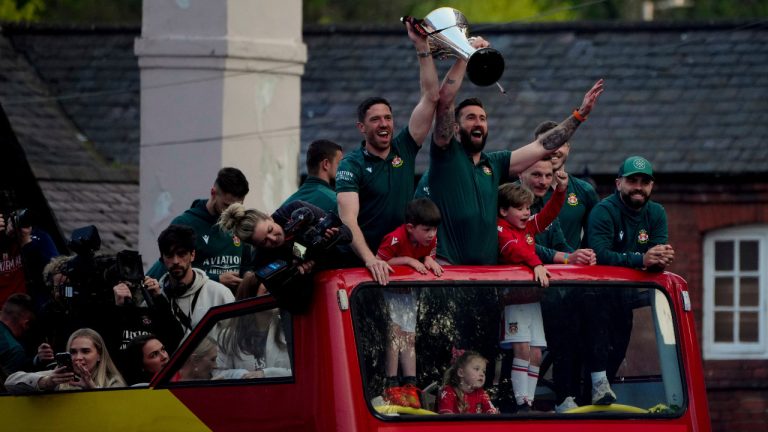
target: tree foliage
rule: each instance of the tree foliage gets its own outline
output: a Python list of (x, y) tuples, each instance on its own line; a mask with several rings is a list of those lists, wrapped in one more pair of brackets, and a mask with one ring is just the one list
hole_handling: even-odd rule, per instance
[(0, 21), (15, 22), (24, 21), (31, 22), (39, 20), (42, 13), (45, 7), (45, 0), (29, 0), (25, 1), (11, 0), (0, 0)]

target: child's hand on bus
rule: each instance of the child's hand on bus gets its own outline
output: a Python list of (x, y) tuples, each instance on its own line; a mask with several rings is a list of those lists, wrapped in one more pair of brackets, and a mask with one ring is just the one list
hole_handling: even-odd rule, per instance
[(427, 268), (424, 264), (417, 260), (411, 257), (408, 261), (408, 265), (415, 269), (415, 270), (421, 274), (427, 274), (428, 272)]
[(438, 277), (442, 275), (443, 271), (443, 270), (439, 263), (430, 256), (428, 256), (424, 258), (424, 265), (427, 269), (431, 271)]
[(547, 288), (549, 285), (549, 280), (550, 274), (543, 265), (538, 265), (533, 268), (534, 275), (534, 279), (539, 282), (543, 288)]

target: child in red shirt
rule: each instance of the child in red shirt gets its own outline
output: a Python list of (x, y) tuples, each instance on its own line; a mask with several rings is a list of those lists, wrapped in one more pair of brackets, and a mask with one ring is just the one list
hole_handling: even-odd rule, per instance
[[(556, 190), (541, 212), (531, 217), (530, 207), (534, 199), (534, 194), (530, 189), (519, 184), (508, 183), (500, 186), (498, 200), (499, 205), (498, 234), (500, 264), (525, 264), (533, 269), (535, 280), (545, 289), (549, 284), (549, 275), (535, 251), (535, 235), (545, 230), (556, 218), (563, 204), (568, 181), (567, 174), (558, 171)], [(526, 412), (531, 409), (535, 393), (541, 360), (541, 351), (546, 345), (540, 304), (536, 295), (520, 297), (520, 288), (506, 289), (503, 295), (504, 310), (503, 315), (501, 345), (503, 349), (512, 349), (514, 355), (512, 368), (511, 379), (518, 412)]]
[(446, 371), (442, 388), (441, 388), (438, 401), (438, 413), (443, 414), (497, 414), (498, 410), (493, 406), (488, 395), (483, 388), (485, 381), (485, 373), (487, 360), (478, 353), (473, 351), (466, 351), (458, 357), (450, 368)]
[[(411, 288), (385, 288), (383, 292), (390, 318), (385, 358), (385, 371), (387, 378), (387, 388), (385, 392), (385, 399), (392, 404), (420, 408), (416, 380), (415, 338), (417, 309), (416, 296)], [(420, 273), (427, 274), (431, 270), (437, 277), (443, 273), (442, 267), (435, 261), (437, 239), (436, 234), (437, 228), (441, 221), (440, 211), (434, 203), (425, 197), (409, 202), (406, 211), (405, 223), (384, 237), (377, 253), (378, 258), (386, 261), (391, 265), (409, 265)], [(398, 377), (398, 363), (401, 367), (402, 381)]]

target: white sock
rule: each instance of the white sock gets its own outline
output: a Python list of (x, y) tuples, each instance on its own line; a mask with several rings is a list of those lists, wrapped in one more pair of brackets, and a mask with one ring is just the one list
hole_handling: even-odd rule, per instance
[(593, 385), (596, 385), (599, 381), (604, 380), (608, 381), (607, 380), (607, 378), (606, 371), (600, 371), (596, 372), (592, 372), (591, 375), (591, 380)]
[(516, 403), (519, 405), (524, 403), (528, 395), (528, 375), (529, 361), (522, 359), (514, 358), (512, 368), (511, 377)]
[(540, 369), (538, 366), (529, 365), (528, 370), (528, 375), (527, 379), (528, 383), (528, 399), (530, 403), (533, 403), (535, 397), (535, 393), (539, 377), (539, 373)]

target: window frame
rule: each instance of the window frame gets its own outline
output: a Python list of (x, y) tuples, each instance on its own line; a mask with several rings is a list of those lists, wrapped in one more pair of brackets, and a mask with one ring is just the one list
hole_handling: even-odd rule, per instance
[[(747, 225), (721, 229), (707, 233), (703, 243), (703, 345), (702, 350), (704, 360), (764, 359), (768, 359), (768, 311), (766, 307), (768, 303), (768, 264), (765, 257), (768, 257), (768, 225)], [(758, 343), (738, 341), (738, 317), (741, 312), (758, 312)], [(759, 268), (755, 271), (742, 271), (738, 265), (740, 261), (740, 249), (737, 245), (743, 241), (757, 241), (759, 254), (765, 258), (756, 260)], [(739, 306), (739, 279), (745, 276), (756, 276), (759, 282), (757, 306)], [(734, 335), (734, 342), (715, 342), (715, 313), (722, 311), (734, 312), (732, 328)], [(734, 246), (734, 269), (726, 271), (715, 271), (715, 246), (717, 241), (731, 241)], [(734, 279), (733, 302), (732, 306), (715, 306), (715, 281), (716, 277), (730, 277)]]

